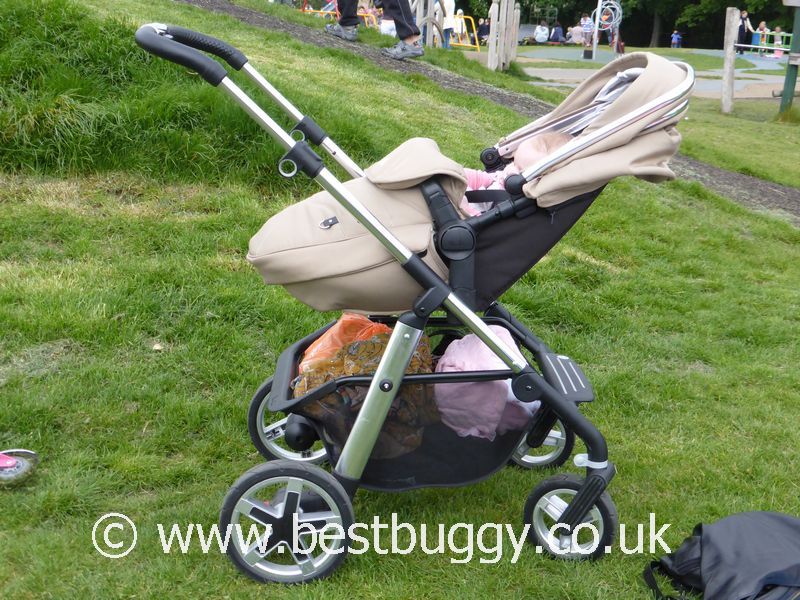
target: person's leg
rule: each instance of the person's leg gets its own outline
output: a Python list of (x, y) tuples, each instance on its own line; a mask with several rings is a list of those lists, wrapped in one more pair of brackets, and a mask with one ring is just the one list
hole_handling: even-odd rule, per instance
[(344, 27), (357, 26), (359, 22), (357, 14), (358, 0), (339, 0), (338, 5), (340, 12), (339, 24)]
[(359, 21), (357, 13), (358, 0), (339, 0), (340, 20), (335, 24), (326, 24), (325, 31), (330, 34), (348, 41), (355, 41), (357, 38), (357, 28)]
[(394, 20), (399, 41), (394, 47), (382, 49), (382, 53), (398, 60), (420, 56), (424, 54), (420, 38), (420, 32), (414, 21), (414, 17), (408, 0), (383, 0), (383, 10), (385, 15)]
[(417, 27), (414, 20), (414, 16), (411, 10), (408, 0), (384, 0), (383, 6), (383, 10), (386, 15), (395, 21), (398, 38), (402, 41), (409, 43), (414, 42), (420, 35), (420, 31)]
[(453, 30), (451, 29), (445, 29), (443, 33), (444, 38), (443, 41), (443, 48), (446, 49), (450, 49), (450, 41), (452, 34)]

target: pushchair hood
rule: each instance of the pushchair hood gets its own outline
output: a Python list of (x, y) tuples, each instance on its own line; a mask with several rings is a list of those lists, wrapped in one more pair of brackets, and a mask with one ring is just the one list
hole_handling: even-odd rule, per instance
[(599, 188), (618, 176), (631, 175), (652, 182), (674, 179), (675, 175), (668, 167), (668, 162), (677, 151), (681, 138), (674, 126), (686, 111), (686, 99), (693, 79), (682, 64), (673, 62), (652, 53), (634, 53), (616, 60), (594, 74), (576, 88), (568, 98), (549, 114), (502, 139), (498, 144), (501, 155), (509, 156), (518, 145), (520, 139), (542, 131), (560, 130), (573, 134), (576, 139), (525, 171), (529, 181), (523, 188), (524, 193), (541, 207), (552, 207), (577, 196)]

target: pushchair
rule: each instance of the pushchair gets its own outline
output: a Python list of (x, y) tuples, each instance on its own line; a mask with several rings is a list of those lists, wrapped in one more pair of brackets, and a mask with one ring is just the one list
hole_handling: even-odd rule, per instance
[[(150, 23), (139, 28), (135, 40), (149, 52), (194, 70), (211, 85), (221, 87), (287, 150), (277, 169), (286, 178), (303, 171), (325, 190), (277, 214), (251, 240), (248, 257), (269, 284), (277, 284), (316, 310), (355, 310), (392, 329), (375, 371), (336, 377), (298, 394), (294, 387), (303, 353), (334, 324), (328, 324), (283, 350), (273, 373), (252, 398), (248, 420), (252, 441), (268, 461), (248, 471), (235, 482), (225, 498), (220, 515), (220, 528), (262, 526), (264, 532), (254, 540), (233, 536), (226, 552), (236, 566), (255, 580), (296, 583), (328, 576), (348, 554), (348, 536), (339, 536), (326, 547), (310, 547), (304, 535), (334, 526), (346, 533), (355, 521), (352, 502), (358, 487), (387, 491), (470, 484), (483, 480), (511, 462), (527, 467), (558, 466), (569, 457), (576, 436), (588, 449), (573, 461), (587, 476), (557, 475), (544, 480), (529, 494), (523, 513), (531, 541), (553, 557), (569, 559), (597, 558), (609, 551), (617, 524), (617, 511), (606, 489), (616, 472), (601, 432), (579, 411), (579, 404), (594, 400), (594, 389), (578, 363), (552, 350), (496, 300), (541, 259), (587, 210), (612, 178), (626, 174), (657, 182), (675, 177), (666, 165), (681, 141), (674, 126), (686, 111), (695, 76), (690, 66), (646, 53), (629, 54), (595, 73), (549, 114), (516, 131), (480, 154), (487, 171), (501, 169), (525, 140), (548, 130), (569, 133), (572, 141), (505, 181), (505, 189), (476, 192), (469, 200), (491, 203), (491, 209), (469, 218), (458, 208), (466, 187), (462, 166), (442, 155), (433, 140), (413, 138), (364, 171), (311, 119), (300, 112), (256, 71), (241, 52), (220, 40), (178, 27)], [(376, 453), (399, 401), (437, 386), (507, 380), (517, 401), (541, 404), (524, 426), (487, 439), (460, 435), (440, 422), (428, 422), (414, 430), (413, 443), (385, 456)], [(479, 338), (506, 368), (460, 372), (407, 372), (422, 341), (442, 350), (468, 332)], [(224, 66), (196, 50), (212, 53), (246, 74), (297, 123), (291, 133), (286, 132), (228, 77)], [(328, 398), (359, 398), (343, 435), (334, 435), (341, 404), (329, 404)], [(342, 184), (308, 143), (322, 147), (353, 178)], [(330, 418), (312, 409), (330, 407)], [(500, 326), (514, 341), (495, 333)]]

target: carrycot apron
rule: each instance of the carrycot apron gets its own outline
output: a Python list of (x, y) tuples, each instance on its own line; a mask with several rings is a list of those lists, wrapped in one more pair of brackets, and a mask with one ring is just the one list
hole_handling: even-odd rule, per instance
[[(250, 241), (247, 258), (260, 272), (266, 283), (283, 285), (297, 299), (318, 310), (351, 310), (375, 313), (391, 313), (409, 310), (422, 289), (382, 245), (329, 192), (320, 192), (303, 201), (288, 207), (268, 220)], [(432, 218), (418, 184), (435, 175), (451, 200), (457, 207), (467, 186), (462, 166), (442, 155), (433, 139), (415, 138), (406, 142), (366, 171), (365, 176), (345, 183), (345, 187), (408, 248), (417, 255), (443, 279), (447, 281), (447, 267), (435, 250)]]

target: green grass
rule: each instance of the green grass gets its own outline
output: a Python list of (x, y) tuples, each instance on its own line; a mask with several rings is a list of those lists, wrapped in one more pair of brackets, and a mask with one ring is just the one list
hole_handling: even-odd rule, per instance
[[(652, 48), (641, 48), (627, 47), (626, 52), (642, 51), (651, 52), (664, 56), (673, 60), (679, 60), (689, 63), (696, 71), (717, 70), (722, 69), (724, 61), (722, 57), (697, 52), (692, 49)], [(735, 68), (740, 69), (746, 69), (756, 67), (753, 63), (743, 58), (736, 57)]]
[(781, 69), (749, 69), (744, 72), (748, 74), (768, 75), (781, 76), (785, 76), (786, 70), (785, 64)]
[(779, 115), (778, 120), (779, 122), (796, 124), (800, 124), (800, 107), (794, 105)]
[(522, 63), (525, 67), (535, 69), (587, 69), (596, 70), (603, 67), (604, 63), (594, 61), (574, 60), (564, 60), (555, 59), (551, 60), (538, 60), (531, 62), (526, 61)]
[[(266, 287), (244, 259), (248, 239), (270, 214), (310, 193), (311, 185), (274, 176), (275, 151), (224, 98), (178, 68), (146, 59), (131, 41), (136, 24), (149, 21), (175, 22), (224, 38), (245, 50), (278, 87), (310, 113), (360, 162), (367, 164), (406, 138), (428, 131), (453, 158), (474, 164), (479, 151), (525, 119), (480, 99), (442, 90), (424, 78), (388, 74), (349, 54), (318, 49), (165, 0), (151, 2), (82, 0), (76, 13), (62, 3), (9, 0), (0, 6), (0, 87), (3, 91), (0, 191), (0, 447), (28, 446), (44, 458), (38, 475), (22, 488), (0, 492), (0, 598), (325, 597), (441, 598), (466, 591), (468, 597), (631, 599), (649, 597), (639, 577), (650, 556), (611, 555), (594, 564), (561, 563), (524, 550), (519, 563), (452, 565), (448, 556), (352, 556), (332, 579), (302, 588), (260, 587), (242, 576), (220, 555), (163, 555), (157, 542), (156, 523), (215, 523), (226, 488), (244, 471), (259, 462), (246, 433), (245, 411), (251, 393), (272, 370), (282, 348), (331, 318), (301, 306), (280, 288)], [(610, 490), (625, 524), (646, 523), (650, 511), (672, 526), (665, 538), (675, 548), (696, 523), (743, 510), (800, 511), (793, 465), (800, 461), (798, 438), (800, 335), (800, 232), (782, 221), (748, 211), (695, 185), (680, 182), (659, 186), (621, 179), (614, 183), (563, 242), (503, 298), (515, 314), (556, 349), (577, 358), (595, 385), (599, 400), (584, 410), (607, 436), (619, 473)], [(525, 496), (543, 475), (509, 468), (477, 486), (452, 490), (425, 490), (396, 495), (360, 492), (354, 503), (361, 521), (394, 513), (412, 523), (500, 522), (518, 526)], [(115, 561), (98, 556), (91, 545), (94, 520), (110, 510), (127, 514), (139, 525), (139, 545), (129, 557)], [(103, 115), (103, 129), (91, 124), (74, 138), (47, 128), (63, 116), (58, 98), (70, 96), (74, 112)], [(33, 72), (16, 80), (9, 66), (17, 57)], [(7, 127), (29, 126), (38, 137), (19, 140)], [(181, 107), (162, 107), (175, 94)]]
[[(476, 61), (466, 58), (463, 52), (456, 49), (448, 50), (436, 47), (426, 47), (424, 56), (417, 59), (467, 77), (501, 88), (530, 95), (550, 103), (559, 103), (564, 96), (557, 90), (545, 87), (528, 85), (528, 81), (537, 80), (527, 76), (518, 68), (513, 68), (504, 73), (491, 71)], [(313, 14), (305, 14), (298, 10), (284, 5), (257, 0), (234, 0), (234, 4), (250, 8), (298, 24), (321, 29), (325, 23), (330, 21)], [(377, 47), (388, 47), (397, 42), (396, 38), (383, 35), (374, 28), (361, 26), (359, 30), (359, 43), (365, 43)], [(487, 52), (486, 48), (482, 47), (481, 52)]]
[(769, 100), (736, 100), (733, 115), (723, 115), (720, 111), (718, 100), (692, 98), (688, 118), (680, 127), (683, 138), (681, 153), (732, 171), (743, 173), (790, 186), (800, 187), (800, 179), (797, 168), (797, 158), (800, 154), (800, 131), (796, 122), (776, 122), (781, 99)]

